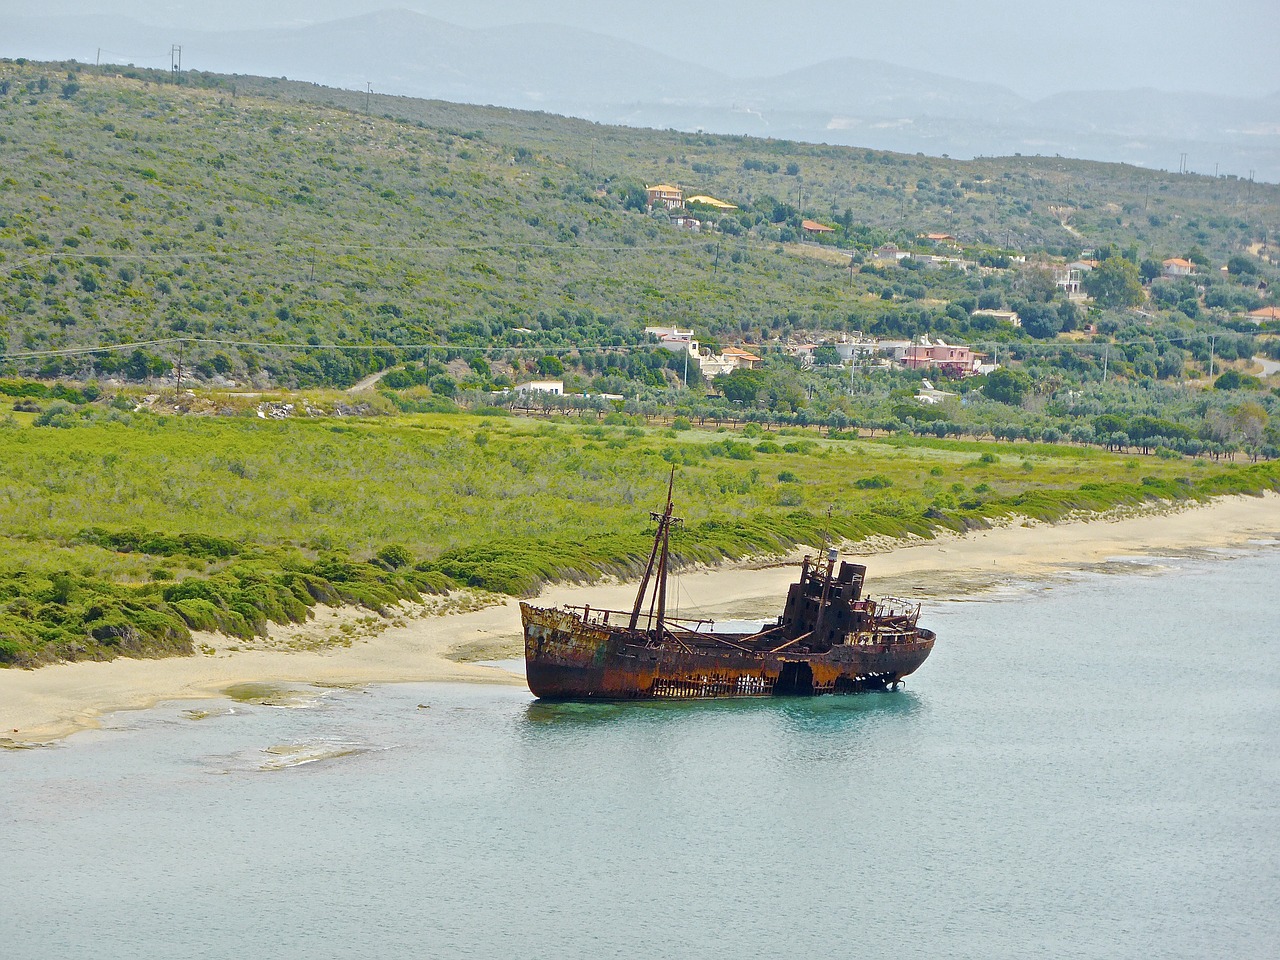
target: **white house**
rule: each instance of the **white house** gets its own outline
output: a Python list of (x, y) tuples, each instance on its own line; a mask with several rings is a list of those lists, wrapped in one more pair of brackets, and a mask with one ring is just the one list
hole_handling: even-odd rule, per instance
[(935, 405), (947, 399), (957, 396), (957, 394), (937, 389), (928, 379), (922, 379), (921, 385), (914, 398), (918, 402), (927, 405)]
[(531, 381), (526, 383), (520, 384), (515, 387), (516, 391), (522, 393), (546, 393), (560, 396), (564, 394), (564, 386), (563, 381), (558, 380), (556, 381)]
[(1078, 300), (1085, 299), (1086, 295), (1083, 288), (1083, 279), (1085, 274), (1091, 271), (1095, 265), (1093, 261), (1075, 261), (1058, 270), (1055, 279), (1056, 285), (1064, 291), (1068, 300)]
[(645, 326), (645, 333), (657, 337), (661, 347), (676, 353), (686, 353), (692, 358), (697, 359), (700, 355), (700, 346), (698, 341), (694, 338), (692, 330), (680, 330), (677, 326), (667, 327)]
[(851, 340), (843, 340), (833, 344), (842, 362), (846, 362), (873, 357), (879, 348), (878, 342), (873, 339), (858, 338)]

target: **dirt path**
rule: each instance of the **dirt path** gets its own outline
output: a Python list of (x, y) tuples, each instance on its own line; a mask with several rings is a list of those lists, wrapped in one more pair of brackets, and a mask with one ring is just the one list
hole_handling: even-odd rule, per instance
[(1262, 356), (1255, 356), (1251, 358), (1253, 362), (1260, 365), (1262, 369), (1262, 376), (1267, 377), (1279, 371), (1280, 371), (1280, 362), (1274, 361)]
[(346, 393), (353, 394), (370, 391), (390, 370), (384, 369), (364, 378), (351, 387), (347, 388)]

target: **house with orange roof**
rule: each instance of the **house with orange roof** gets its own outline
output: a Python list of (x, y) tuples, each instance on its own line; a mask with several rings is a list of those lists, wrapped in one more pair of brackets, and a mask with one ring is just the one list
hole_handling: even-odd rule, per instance
[(801, 225), (803, 230), (807, 233), (813, 235), (835, 233), (834, 228), (813, 220), (803, 219)]
[(647, 202), (651, 208), (660, 204), (670, 208), (678, 208), (683, 206), (683, 192), (679, 187), (668, 184), (660, 184), (646, 187)]
[(733, 361), (735, 369), (758, 369), (763, 363), (762, 358), (744, 350), (726, 346), (723, 351), (722, 356), (727, 360)]
[(1162, 274), (1166, 277), (1176, 277), (1189, 276), (1195, 272), (1195, 265), (1188, 260), (1180, 258), (1170, 258), (1162, 261)]
[(740, 369), (755, 369), (764, 362), (760, 358), (746, 351), (730, 347), (724, 349), (722, 354), (715, 355), (708, 352), (699, 358), (699, 369), (702, 375), (709, 380), (721, 375), (725, 375)]
[(1280, 307), (1274, 306), (1267, 306), (1256, 310), (1250, 311), (1248, 315), (1249, 319), (1256, 323), (1280, 321)]

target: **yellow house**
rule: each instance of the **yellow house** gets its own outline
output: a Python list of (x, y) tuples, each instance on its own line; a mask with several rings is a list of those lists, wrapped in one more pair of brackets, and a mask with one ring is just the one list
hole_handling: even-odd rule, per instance
[(683, 206), (683, 193), (681, 189), (675, 186), (667, 184), (660, 184), (646, 187), (647, 201), (651, 207), (660, 204), (673, 208)]

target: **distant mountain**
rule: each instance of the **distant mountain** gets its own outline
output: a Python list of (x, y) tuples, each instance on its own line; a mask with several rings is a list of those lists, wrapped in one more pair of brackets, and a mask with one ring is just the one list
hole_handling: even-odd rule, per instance
[(882, 61), (848, 58), (841, 58), (740, 84), (738, 96), (772, 109), (815, 110), (877, 118), (894, 118), (910, 116), (932, 116), (959, 119), (990, 119), (1026, 108), (1028, 101), (1000, 85), (979, 83), (901, 67)]
[(1185, 152), (1190, 168), (1280, 181), (1280, 94), (1254, 99), (1145, 90), (1067, 93), (1032, 102), (999, 85), (970, 82), (877, 61), (844, 58), (751, 79), (736, 79), (702, 65), (587, 30), (539, 24), (471, 30), (408, 11), (395, 10), (297, 28), (174, 36), (171, 31), (107, 17), (66, 18), (10, 17), (0, 41), (0, 54), (38, 59), (93, 59), (101, 47), (114, 62), (127, 50), (140, 66), (167, 66), (170, 44), (182, 43), (183, 68), (278, 76), (382, 93), (542, 110), (610, 123), (766, 136), (960, 157), (1011, 153), (1058, 154), (1176, 170)]
[(490, 103), (525, 108), (555, 109), (566, 103), (618, 104), (643, 99), (657, 102), (707, 96), (720, 100), (729, 96), (726, 76), (623, 41), (582, 30), (537, 24), (479, 30), (466, 29), (410, 11), (394, 10), (296, 28), (217, 33), (196, 33), (178, 38), (148, 25), (105, 17), (66, 19), (13, 17), (0, 38), (0, 54), (38, 59), (90, 59), (98, 48), (114, 51), (145, 51), (152, 55), (137, 60), (138, 66), (167, 66), (170, 43), (181, 42), (185, 69), (280, 76), (361, 90), (369, 83), (379, 92), (473, 103)]

